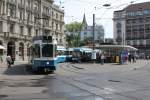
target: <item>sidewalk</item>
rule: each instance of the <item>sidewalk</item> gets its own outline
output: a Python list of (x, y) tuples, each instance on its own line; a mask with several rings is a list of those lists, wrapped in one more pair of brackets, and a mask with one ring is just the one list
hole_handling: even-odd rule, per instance
[[(0, 75), (1, 75), (6, 71), (8, 67), (7, 68), (7, 63), (5, 62), (1, 63), (0, 64)], [(23, 64), (27, 64), (29, 62), (27, 61), (16, 61), (15, 60), (14, 65), (11, 66), (14, 66)]]

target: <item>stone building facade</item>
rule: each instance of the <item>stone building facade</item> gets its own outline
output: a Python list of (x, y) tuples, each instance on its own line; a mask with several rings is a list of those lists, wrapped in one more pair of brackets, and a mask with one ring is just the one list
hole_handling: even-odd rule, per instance
[(150, 2), (144, 2), (142, 3), (132, 4), (123, 9), (124, 10), (116, 11), (114, 13), (114, 39), (117, 44), (125, 44), (133, 46), (137, 48), (138, 48), (140, 53), (145, 53), (146, 55), (150, 55)]
[(58, 44), (63, 45), (65, 44), (64, 24), (64, 11), (62, 10), (57, 6), (53, 4), (53, 0), (0, 0), (0, 45), (3, 45), (6, 49), (5, 51), (4, 49), (4, 54), (3, 59), (5, 59), (6, 55), (11, 55), (16, 61), (20, 61), (27, 60), (27, 59), (29, 55), (28, 53), (29, 47), (32, 42), (32, 37), (40, 35), (53, 36), (53, 40), (56, 39)]

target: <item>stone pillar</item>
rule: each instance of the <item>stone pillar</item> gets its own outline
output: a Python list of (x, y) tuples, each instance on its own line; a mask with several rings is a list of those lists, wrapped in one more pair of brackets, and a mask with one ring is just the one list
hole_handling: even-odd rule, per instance
[(15, 47), (16, 45), (15, 49), (16, 57), (15, 56), (16, 60), (16, 61), (20, 61), (19, 52), (19, 42), (15, 42)]
[(7, 0), (5, 0), (3, 6), (3, 14), (5, 14), (6, 16), (7, 12), (7, 7), (6, 9), (7, 5)]
[(16, 16), (19, 20), (20, 19), (19, 16), (20, 18), (19, 13), (18, 4), (18, 0), (16, 0), (17, 5), (16, 6)]
[(26, 9), (26, 4), (27, 0), (24, 0), (24, 8), (25, 6), (24, 15), (24, 19), (26, 22), (27, 18), (27, 14)]
[(28, 34), (28, 29), (27, 28), (29, 27), (25, 26), (24, 27), (24, 35), (27, 36)]
[(19, 24), (15, 23), (14, 26), (14, 33), (19, 35)]
[(27, 61), (28, 60), (27, 51), (27, 43), (25, 43), (24, 46), (24, 61)]
[(2, 60), (3, 58), (3, 63), (6, 64), (7, 62), (6, 61), (7, 51), (7, 43), (4, 39), (3, 41), (3, 45), (6, 49), (4, 50)]

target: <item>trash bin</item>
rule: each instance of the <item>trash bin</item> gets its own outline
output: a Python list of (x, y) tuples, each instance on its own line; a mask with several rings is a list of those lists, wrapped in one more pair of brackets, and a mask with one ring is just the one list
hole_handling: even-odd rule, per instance
[(116, 56), (116, 63), (120, 63), (120, 61), (119, 56)]

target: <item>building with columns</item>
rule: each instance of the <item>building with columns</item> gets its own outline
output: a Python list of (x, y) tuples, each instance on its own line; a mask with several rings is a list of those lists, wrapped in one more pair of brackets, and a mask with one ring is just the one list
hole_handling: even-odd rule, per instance
[(144, 2), (142, 3), (132, 4), (128, 6), (122, 10), (116, 11), (114, 13), (114, 19), (113, 17), (114, 25), (114, 40), (116, 43), (117, 44), (125, 44), (133, 46), (139, 49), (139, 53), (145, 53), (146, 55), (150, 55), (150, 2)]
[(29, 55), (28, 53), (29, 47), (32, 42), (32, 37), (40, 35), (53, 36), (53, 40), (56, 39), (58, 44), (63, 45), (65, 45), (64, 23), (64, 11), (57, 6), (52, 3), (55, 1), (51, 0), (0, 0), (0, 45), (2, 45), (7, 49), (4, 51), (4, 55), (3, 59), (5, 59), (6, 55), (11, 55), (16, 61), (20, 61), (27, 60), (27, 59)]

